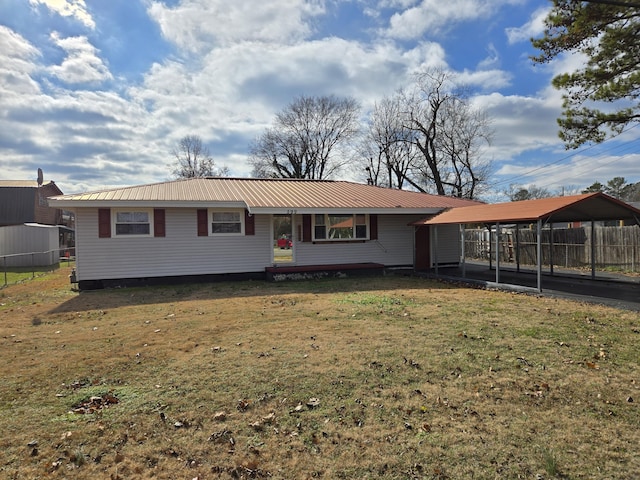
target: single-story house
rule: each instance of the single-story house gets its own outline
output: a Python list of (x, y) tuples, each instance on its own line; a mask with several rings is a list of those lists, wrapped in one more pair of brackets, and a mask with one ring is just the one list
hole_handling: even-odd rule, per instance
[[(80, 289), (132, 284), (165, 283), (170, 281), (207, 279), (213, 276), (246, 276), (277, 279), (282, 275), (336, 272), (346, 273), (375, 268), (404, 267), (431, 269), (434, 257), (440, 263), (459, 263), (460, 237), (457, 226), (441, 228), (439, 232), (439, 252), (435, 256), (429, 241), (429, 228), (410, 224), (450, 208), (479, 204), (471, 200), (384, 188), (344, 181), (230, 178), (194, 178), (146, 185), (51, 197), (49, 205), (74, 211), (76, 220), (76, 278)], [(277, 238), (284, 234), (292, 239), (292, 252), (286, 263), (274, 254)], [(289, 231), (283, 232), (283, 219)]]

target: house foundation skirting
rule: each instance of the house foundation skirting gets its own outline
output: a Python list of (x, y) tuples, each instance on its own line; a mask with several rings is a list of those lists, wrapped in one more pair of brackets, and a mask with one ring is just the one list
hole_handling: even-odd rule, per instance
[(312, 279), (335, 277), (347, 277), (373, 275), (383, 275), (385, 271), (385, 266), (377, 263), (358, 263), (354, 264), (319, 265), (303, 266), (286, 266), (266, 267), (264, 272), (256, 272), (217, 274), (173, 276), (134, 278), (83, 280), (78, 281), (78, 289), (82, 291), (109, 288), (118, 288), (139, 287), (159, 285), (173, 285), (195, 283), (204, 283), (228, 281), (257, 280), (278, 281)]
[(112, 279), (88, 280), (80, 280), (78, 283), (78, 289), (82, 291), (89, 290), (95, 290), (107, 288), (118, 288), (139, 287), (161, 285), (176, 285), (194, 283), (208, 283), (228, 281), (259, 280), (265, 280), (265, 272), (249, 272), (245, 273), (211, 274), (199, 275), (167, 276), (161, 277), (130, 278)]

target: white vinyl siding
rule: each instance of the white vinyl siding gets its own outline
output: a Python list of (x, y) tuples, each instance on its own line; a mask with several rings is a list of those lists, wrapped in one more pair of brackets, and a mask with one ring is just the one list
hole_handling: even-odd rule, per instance
[(173, 208), (165, 210), (166, 237), (143, 237), (127, 236), (107, 238), (98, 238), (98, 209), (76, 209), (76, 239), (78, 247), (77, 270), (77, 280), (90, 280), (212, 274), (262, 272), (271, 262), (270, 215), (255, 215), (255, 235), (222, 235), (197, 237), (197, 210), (189, 208)]
[[(80, 208), (76, 210), (77, 276), (79, 281), (108, 279), (264, 272), (265, 267), (273, 265), (272, 215), (255, 215), (255, 235), (213, 235), (201, 237), (197, 235), (197, 210), (193, 208), (165, 208), (165, 237), (129, 236), (98, 238), (98, 208)], [(421, 219), (422, 215), (377, 215), (378, 239), (352, 242), (303, 242), (295, 239), (295, 264), (299, 266), (365, 263), (378, 263), (387, 266), (412, 266), (414, 261), (414, 228), (408, 223)], [(457, 226), (440, 226), (438, 232), (438, 263), (453, 263), (459, 260), (459, 238)], [(297, 214), (294, 218), (294, 232), (301, 230), (303, 217)]]
[[(378, 239), (355, 242), (325, 243), (297, 242), (295, 246), (296, 250), (296, 265), (319, 265), (359, 263), (378, 263), (388, 266), (413, 266), (414, 227), (407, 225), (411, 222), (418, 220), (425, 216), (401, 215), (378, 215)], [(297, 224), (301, 224), (302, 220), (301, 216), (297, 216), (295, 220)]]
[(431, 262), (434, 266), (436, 261), (440, 264), (455, 264), (459, 263), (461, 254), (460, 235), (459, 225), (455, 224), (446, 224), (431, 227)]

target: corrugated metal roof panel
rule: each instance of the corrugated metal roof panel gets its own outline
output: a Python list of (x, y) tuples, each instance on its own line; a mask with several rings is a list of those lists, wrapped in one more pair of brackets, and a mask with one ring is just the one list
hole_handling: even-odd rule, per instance
[(513, 223), (546, 220), (557, 222), (612, 220), (640, 217), (640, 211), (628, 204), (602, 193), (592, 193), (580, 195), (539, 199), (504, 203), (456, 208), (451, 209), (429, 218), (413, 223), (417, 225), (458, 224)]
[(242, 202), (250, 209), (286, 208), (291, 209), (352, 209), (356, 208), (369, 209), (439, 209), (478, 204), (479, 202), (464, 199), (391, 189), (343, 181), (322, 181), (278, 179), (204, 178), (195, 178), (154, 184), (112, 189), (107, 190), (55, 197), (51, 200), (60, 204), (88, 204), (94, 202), (113, 202), (135, 201), (158, 202), (211, 202)]

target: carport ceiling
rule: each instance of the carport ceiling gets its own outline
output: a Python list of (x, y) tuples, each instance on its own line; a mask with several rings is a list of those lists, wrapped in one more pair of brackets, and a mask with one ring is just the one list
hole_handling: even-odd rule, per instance
[(566, 222), (616, 220), (634, 220), (640, 223), (640, 210), (603, 193), (594, 193), (571, 196), (547, 198), (504, 203), (452, 208), (433, 217), (414, 222), (413, 225), (464, 224), (524, 223), (540, 220), (547, 222)]

